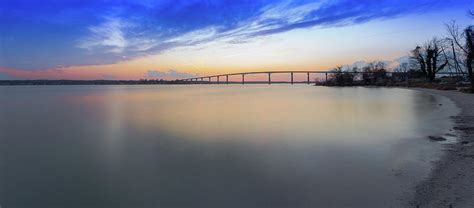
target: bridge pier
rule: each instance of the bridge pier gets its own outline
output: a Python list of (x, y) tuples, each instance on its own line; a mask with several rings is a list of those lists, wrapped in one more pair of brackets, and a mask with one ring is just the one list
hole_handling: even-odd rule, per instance
[[(252, 75), (256, 74), (265, 75), (269, 76), (267, 81), (261, 80), (256, 81), (255, 83), (263, 84), (267, 84), (269, 85), (273, 84), (272, 75), (276, 73), (279, 74), (289, 74), (291, 79), (287, 81), (283, 81), (283, 83), (292, 84), (300, 84), (298, 83), (304, 84), (304, 83), (308, 84), (315, 83), (311, 81), (311, 75), (315, 73), (318, 77), (324, 74), (325, 77), (323, 79), (327, 83), (331, 77), (327, 76), (336, 72), (330, 71), (264, 71), (260, 72), (246, 72), (238, 73), (220, 74), (200, 77), (188, 78), (176, 80), (183, 84), (224, 84), (224, 80), (220, 77), (225, 77), (225, 84), (238, 83), (239, 80), (233, 82), (229, 80), (229, 76), (241, 76), (241, 84), (246, 84), (245, 75)], [(295, 74), (306, 74), (306, 79), (304, 82), (304, 77), (302, 81), (295, 80)], [(215, 77), (217, 81), (212, 81)]]

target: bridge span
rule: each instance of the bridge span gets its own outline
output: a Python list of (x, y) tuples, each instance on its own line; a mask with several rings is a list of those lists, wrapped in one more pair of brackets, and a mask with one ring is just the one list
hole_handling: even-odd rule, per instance
[[(241, 78), (240, 84), (253, 83), (266, 83), (270, 84), (275, 83), (287, 83), (292, 84), (299, 83), (310, 84), (316, 82), (309, 79), (312, 74), (324, 74), (326, 82), (328, 78), (328, 74), (337, 73), (333, 71), (261, 71), (259, 72), (249, 72), (235, 73), (223, 74), (208, 76), (197, 77), (178, 80), (187, 84), (195, 84), (212, 83), (219, 84), (240, 83), (238, 82), (230, 82), (229, 79), (230, 76), (236, 76)], [(269, 77), (267, 82), (246, 82), (245, 77), (247, 75), (256, 75), (259, 74), (265, 74)], [(290, 74), (290, 80), (287, 82), (280, 82), (272, 81), (272, 74)], [(295, 82), (294, 75), (296, 74), (306, 74), (306, 81), (300, 82)], [(358, 73), (356, 72), (349, 72), (352, 73)], [(226, 79), (220, 79), (224, 77)]]
[[(310, 79), (310, 75), (315, 74), (324, 75), (325, 82), (329, 81), (328, 80), (328, 74), (336, 74), (342, 72), (332, 71), (261, 71), (257, 72), (247, 72), (235, 73), (223, 74), (207, 76), (198, 77), (176, 80), (185, 84), (224, 84), (237, 83), (246, 84), (245, 77), (246, 75), (265, 74), (268, 76), (268, 81), (256, 81), (248, 82), (246, 83), (259, 84), (264, 84), (281, 83), (296, 84), (294, 83), (303, 84), (307, 84), (316, 83), (316, 80), (312, 81)], [(272, 81), (272, 74), (290, 74), (290, 80), (285, 82), (279, 81)], [(464, 73), (440, 72), (438, 71), (437, 75), (463, 76), (467, 75)], [(295, 74), (306, 74), (306, 81), (295, 82), (294, 77)], [(229, 79), (230, 76), (236, 76), (241, 77), (241, 82), (230, 82)], [(384, 72), (388, 75), (399, 74), (408, 74), (403, 72)], [(352, 71), (347, 72), (342, 73), (363, 74), (368, 72)], [(226, 79), (221, 81), (221, 77)], [(212, 81), (215, 79), (215, 82)]]

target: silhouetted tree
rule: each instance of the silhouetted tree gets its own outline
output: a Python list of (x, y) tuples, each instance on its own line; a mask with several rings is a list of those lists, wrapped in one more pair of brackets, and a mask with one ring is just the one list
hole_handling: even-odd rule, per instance
[(437, 73), (445, 68), (448, 64), (448, 60), (445, 53), (444, 49), (443, 42), (437, 39), (438, 38), (433, 38), (433, 39), (424, 44), (423, 47), (418, 46), (413, 50), (411, 52), (411, 56), (412, 60), (415, 60), (418, 65), (421, 72), (426, 76), (429, 81), (434, 81)]
[(426, 69), (426, 65), (425, 56), (424, 56), (422, 48), (419, 46), (416, 47), (416, 48), (411, 51), (411, 57), (410, 57), (413, 61), (413, 65), (418, 65), (419, 69), (425, 76), (425, 78), (427, 74)]
[(454, 20), (450, 23), (446, 25), (448, 33), (450, 37), (446, 38), (451, 48), (450, 60), (452, 60), (449, 65), (452, 70), (454, 67), (454, 71), (458, 74), (463, 73), (464, 71), (461, 63), (462, 62), (464, 52), (458, 46), (457, 48), (457, 43), (455, 46), (455, 42), (458, 41), (459, 43), (459, 28)]
[(410, 71), (410, 68), (409, 63), (405, 62), (401, 63), (400, 64), (400, 65), (393, 70), (395, 78), (396, 78), (407, 81), (408, 80), (408, 76)]
[(330, 77), (329, 81), (330, 83), (329, 84), (340, 86), (352, 86), (354, 81), (354, 73), (348, 72), (349, 71), (344, 71), (344, 67), (342, 66), (338, 66), (332, 71), (335, 72)]
[[(352, 75), (352, 76), (354, 84), (356, 84), (356, 81), (357, 82), (361, 82), (359, 81), (363, 79), (362, 77), (362, 74), (360, 73), (361, 71), (358, 66), (353, 66), (352, 71), (351, 69)], [(357, 83), (358, 85), (360, 83)]]
[(371, 67), (366, 66), (364, 68), (363, 66), (362, 73), (362, 79), (364, 84), (366, 85), (370, 85), (373, 79), (372, 72), (370, 68)]
[[(466, 63), (470, 80), (471, 84), (471, 92), (474, 93), (474, 76), (473, 72), (474, 64), (474, 26), (470, 26), (465, 29), (466, 37), (466, 49), (468, 53), (466, 55)], [(474, 17), (474, 13), (471, 13), (473, 17)]]
[(362, 78), (363, 82), (367, 85), (380, 85), (385, 84), (385, 81), (387, 77), (387, 70), (385, 69), (386, 65), (384, 62), (378, 61), (374, 61), (363, 67), (362, 72)]
[[(473, 72), (474, 64), (474, 26), (469, 26), (462, 30), (459, 27), (455, 22), (450, 23), (452, 24), (447, 25), (448, 32), (452, 41), (461, 52), (464, 56), (465, 62), (465, 66), (467, 70), (471, 85), (471, 92), (474, 92), (474, 76)], [(471, 14), (474, 18), (474, 13), (471, 11)]]

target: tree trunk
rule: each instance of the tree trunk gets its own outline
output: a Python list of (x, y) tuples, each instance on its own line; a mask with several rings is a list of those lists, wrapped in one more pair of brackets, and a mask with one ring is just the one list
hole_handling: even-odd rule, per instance
[(471, 87), (471, 93), (474, 93), (474, 83), (473, 66), (473, 57), (474, 59), (473, 55), (470, 55), (470, 57), (467, 57), (466, 63), (467, 65), (468, 75), (470, 79)]
[(427, 77), (430, 82), (434, 81), (434, 71), (435, 69), (433, 67), (433, 58), (434, 54), (433, 51), (428, 49), (427, 52), (427, 56), (426, 60), (427, 70), (426, 68), (427, 73)]
[(467, 58), (466, 62), (468, 73), (470, 79), (471, 85), (471, 93), (474, 93), (474, 79), (473, 70), (474, 50), (474, 42), (473, 33), (471, 28), (467, 28), (465, 32), (466, 34), (467, 54)]

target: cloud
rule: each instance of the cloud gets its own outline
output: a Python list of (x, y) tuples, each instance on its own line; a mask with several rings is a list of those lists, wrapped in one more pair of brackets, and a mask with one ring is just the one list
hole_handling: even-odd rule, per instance
[[(400, 66), (400, 64), (405, 63), (409, 63), (410, 59), (410, 57), (408, 56), (401, 56), (403, 57), (399, 57), (392, 60), (372, 60), (377, 62), (379, 61), (384, 63), (386, 68), (389, 70), (392, 70)], [(350, 70), (356, 67), (356, 68), (361, 69), (367, 66), (371, 61), (357, 61), (353, 63), (342, 67), (346, 70)]]
[(403, 63), (408, 63), (412, 60), (410, 56), (406, 55), (407, 56), (404, 56), (394, 59), (394, 61), (400, 64)]
[(318, 26), (325, 27), (337, 27), (363, 23), (379, 19), (388, 19), (417, 12), (426, 11), (430, 11), (434, 8), (446, 6), (455, 2), (447, 0), (443, 2), (439, 1), (421, 0), (415, 2), (411, 1), (371, 0), (360, 1), (348, 0), (337, 0), (335, 1), (320, 1), (316, 3), (307, 3), (295, 6), (294, 4), (282, 4), (276, 5), (267, 8), (254, 24), (258, 25), (259, 29), (249, 34), (249, 36), (258, 36), (275, 34), (297, 29), (309, 28)]
[(393, 18), (409, 14), (442, 10), (457, 5), (470, 5), (472, 0), (315, 0), (231, 0), (188, 0), (184, 1), (136, 0), (111, 1), (105, 0), (87, 0), (75, 3), (52, 0), (37, 1), (19, 0), (7, 3), (0, 3), (0, 24), (1, 42), (6, 50), (0, 61), (0, 66), (33, 70), (53, 68), (59, 65), (70, 66), (79, 65), (110, 64), (138, 57), (157, 54), (178, 47), (195, 45), (222, 40), (228, 43), (237, 44), (251, 41), (256, 37), (271, 35), (298, 29), (321, 27), (337, 27)]
[(79, 40), (77, 47), (85, 49), (92, 52), (96, 49), (104, 49), (111, 53), (122, 53), (127, 46), (129, 42), (125, 39), (123, 29), (126, 29), (127, 25), (124, 21), (119, 18), (109, 17), (105, 17), (105, 22), (95, 26), (88, 27), (90, 34), (87, 36)]
[(214, 40), (219, 33), (218, 28), (214, 27), (208, 27), (192, 31), (181, 35), (176, 37), (173, 37), (165, 41), (167, 42), (171, 42), (180, 43), (183, 45), (193, 45), (193, 44), (205, 41), (209, 41)]
[(415, 2), (406, 0), (397, 1), (387, 0), (367, 0), (363, 1), (345, 0), (295, 1), (284, 0), (276, 1), (254, 1), (238, 0), (230, 2), (224, 1), (203, 1), (192, 0), (184, 2), (176, 2), (171, 3), (163, 2), (154, 4), (150, 1), (142, 1), (138, 3), (144, 8), (132, 10), (124, 8), (126, 14), (132, 13), (134, 17), (127, 20), (135, 27), (126, 27), (122, 20), (108, 18), (105, 22), (89, 28), (93, 33), (92, 38), (87, 38), (86, 44), (79, 45), (80, 47), (87, 48), (102, 46), (106, 49), (110, 47), (109, 51), (105, 50), (99, 52), (122, 53), (124, 57), (132, 58), (138, 56), (159, 53), (177, 47), (195, 45), (220, 40), (226, 40), (230, 43), (246, 42), (255, 37), (270, 35), (298, 29), (317, 27), (338, 27), (346, 25), (359, 24), (378, 19), (385, 19), (394, 18), (399, 16), (446, 6), (465, 1), (441, 0), (420, 0)]
[(180, 79), (196, 77), (198, 76), (198, 74), (194, 74), (182, 72), (175, 70), (171, 69), (167, 71), (150, 70), (148, 71), (147, 72), (145, 76), (148, 78), (159, 79)]

